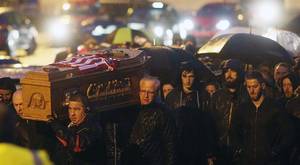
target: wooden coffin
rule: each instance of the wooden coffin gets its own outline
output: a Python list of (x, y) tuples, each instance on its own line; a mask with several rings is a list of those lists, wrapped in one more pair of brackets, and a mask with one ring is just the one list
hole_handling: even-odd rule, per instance
[(143, 52), (138, 50), (114, 49), (109, 51), (108, 56), (115, 59), (117, 62), (117, 67), (112, 71), (97, 71), (88, 73), (80, 74), (77, 73), (76, 69), (68, 67), (47, 67), (44, 70), (28, 72), (21, 81), (23, 93), (23, 113), (22, 118), (34, 120), (47, 121), (49, 116), (53, 115), (59, 118), (65, 118), (67, 114), (66, 106), (68, 103), (68, 99), (72, 93), (79, 91), (87, 96), (91, 105), (93, 111), (101, 111), (119, 108), (139, 103), (138, 95), (139, 81), (144, 74), (145, 65), (148, 60), (143, 54)]

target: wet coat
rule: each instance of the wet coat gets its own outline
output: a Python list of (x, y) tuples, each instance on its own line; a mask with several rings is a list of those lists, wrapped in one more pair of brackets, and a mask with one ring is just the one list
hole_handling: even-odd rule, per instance
[(173, 109), (177, 109), (183, 107), (187, 107), (195, 109), (197, 109), (201, 108), (201, 96), (199, 91), (198, 90), (194, 90), (194, 91), (188, 94), (184, 93), (181, 89), (177, 88), (173, 90), (167, 95), (166, 100), (167, 105), (171, 107)]
[(226, 145), (230, 145), (230, 140), (228, 134), (228, 132), (231, 126), (231, 123), (233, 115), (236, 111), (238, 106), (243, 102), (244, 102), (249, 99), (245, 88), (241, 87), (234, 93), (230, 92), (228, 88), (224, 88), (219, 90), (215, 93), (213, 95), (211, 100), (211, 104), (210, 102), (207, 107), (204, 107), (205, 111), (206, 111), (210, 112), (214, 119), (216, 123), (217, 129), (217, 133), (219, 138), (219, 142), (220, 146)]
[(137, 119), (132, 129), (129, 142), (126, 153), (123, 158), (124, 164), (137, 165), (171, 165), (175, 164), (176, 160), (175, 147), (175, 124), (171, 117), (167, 108), (163, 104), (154, 102), (145, 106), (141, 106)]
[(265, 98), (261, 105), (257, 109), (254, 104), (250, 101), (244, 103), (239, 106), (236, 112), (232, 121), (231, 134), (232, 143), (234, 147), (238, 164), (241, 165), (266, 165), (287, 164), (288, 160), (288, 152), (293, 144), (294, 136), (294, 130), (293, 126), (291, 122), (286, 114), (279, 110), (278, 105), (275, 101), (271, 99)]

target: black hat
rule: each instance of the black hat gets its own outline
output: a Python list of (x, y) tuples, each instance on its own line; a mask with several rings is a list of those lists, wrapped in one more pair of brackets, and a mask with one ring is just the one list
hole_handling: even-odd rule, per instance
[(7, 77), (2, 77), (4, 78), (0, 78), (0, 89), (7, 90), (11, 90), (9, 91), (14, 92), (16, 91), (16, 87), (14, 82), (11, 78)]
[(234, 70), (238, 72), (243, 72), (243, 66), (241, 62), (242, 61), (240, 61), (236, 59), (229, 59), (225, 61), (224, 62), (222, 68), (224, 70), (230, 69)]

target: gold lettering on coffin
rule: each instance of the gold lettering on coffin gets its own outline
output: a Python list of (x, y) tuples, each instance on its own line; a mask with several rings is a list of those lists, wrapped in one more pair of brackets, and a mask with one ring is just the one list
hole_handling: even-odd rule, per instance
[(30, 100), (28, 106), (31, 109), (35, 109), (44, 110), (46, 107), (46, 102), (44, 97), (43, 94), (39, 93), (40, 92), (36, 92), (32, 94), (30, 98)]
[(109, 98), (107, 97), (121, 97), (125, 95), (130, 94), (131, 88), (132, 87), (131, 80), (129, 77), (126, 77), (126, 78), (110, 80), (105, 82), (94, 83), (90, 83), (88, 88), (86, 94), (89, 99), (94, 99), (105, 100)]

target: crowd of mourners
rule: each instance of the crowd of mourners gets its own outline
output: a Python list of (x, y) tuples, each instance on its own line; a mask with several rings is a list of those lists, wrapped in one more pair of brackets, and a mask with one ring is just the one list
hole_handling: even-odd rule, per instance
[(23, 106), (22, 89), (16, 89), (15, 85), (10, 78), (0, 78), (0, 85), (1, 102), (0, 107), (0, 147), (6, 147), (8, 153), (0, 152), (0, 164), (19, 159), (30, 164), (86, 165), (84, 164), (113, 165), (300, 165), (300, 159), (300, 74), (300, 63), (296, 62), (295, 66), (285, 63), (279, 63), (272, 68), (262, 63), (257, 68), (245, 71), (243, 64), (238, 60), (234, 59), (224, 60), (221, 66), (222, 70), (221, 78), (205, 82), (201, 81), (194, 66), (188, 63), (181, 65), (178, 77), (178, 81), (162, 82), (157, 78), (150, 75), (144, 76), (139, 83), (139, 91), (140, 105), (133, 106), (113, 111), (95, 114), (89, 105), (87, 97), (79, 92), (71, 95), (67, 109), (68, 113), (68, 120), (61, 120), (52, 115), (47, 122), (28, 120), (21, 118)]

